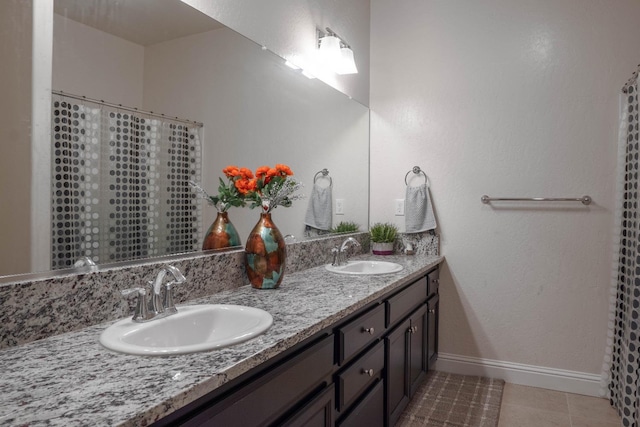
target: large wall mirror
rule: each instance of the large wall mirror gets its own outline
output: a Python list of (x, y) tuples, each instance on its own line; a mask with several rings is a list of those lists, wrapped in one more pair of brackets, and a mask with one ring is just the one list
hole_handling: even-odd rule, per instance
[[(263, 165), (288, 164), (304, 186), (302, 192), (308, 197), (287, 208), (280, 207), (273, 211), (273, 218), (283, 234), (291, 234), (299, 241), (310, 234), (305, 229), (304, 218), (318, 171), (328, 169), (331, 180), (333, 206), (339, 199), (343, 211), (339, 214), (333, 209), (333, 226), (342, 221), (355, 222), (364, 230), (368, 229), (369, 109), (316, 79), (308, 79), (299, 72), (286, 66), (283, 59), (179, 0), (54, 0), (52, 90), (116, 104), (202, 123), (199, 179), (203, 188), (212, 193), (217, 193), (218, 179), (226, 165), (244, 166), (254, 170)], [(229, 214), (243, 241), (257, 221), (259, 211), (232, 207)], [(194, 251), (198, 250), (206, 230), (215, 218), (216, 210), (199, 199), (198, 205), (201, 228)], [(51, 270), (50, 258), (27, 270), (0, 271), (0, 276)], [(0, 242), (3, 251), (11, 251), (11, 239)], [(40, 214), (41, 220), (51, 222), (50, 213)], [(328, 185), (329, 180), (319, 179), (318, 185)], [(112, 263), (113, 259), (100, 259), (99, 263)], [(14, 22), (30, 18), (19, 15)]]

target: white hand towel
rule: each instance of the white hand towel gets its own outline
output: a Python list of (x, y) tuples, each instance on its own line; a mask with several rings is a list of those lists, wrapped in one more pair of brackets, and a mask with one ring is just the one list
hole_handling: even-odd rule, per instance
[(436, 228), (436, 222), (428, 189), (426, 183), (418, 187), (406, 186), (405, 209), (405, 228), (407, 233), (420, 232), (430, 230)]
[(309, 203), (305, 217), (305, 224), (320, 230), (330, 230), (332, 225), (332, 195), (331, 186), (324, 187), (314, 184), (309, 199)]

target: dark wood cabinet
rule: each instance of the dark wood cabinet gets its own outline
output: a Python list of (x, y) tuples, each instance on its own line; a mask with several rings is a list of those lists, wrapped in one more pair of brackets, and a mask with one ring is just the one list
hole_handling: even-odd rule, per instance
[(438, 272), (437, 268), (400, 289), (383, 296), (350, 316), (250, 371), (242, 376), (155, 423), (156, 427), (171, 425), (190, 426), (315, 426), (320, 427), (393, 426), (437, 357), (439, 301), (438, 290)]
[(427, 307), (424, 303), (413, 312), (408, 318), (397, 326), (387, 337), (385, 341), (386, 349), (386, 361), (387, 373), (386, 377), (387, 391), (388, 425), (393, 426), (413, 395), (427, 371)]
[(427, 322), (427, 306), (424, 304), (412, 314), (410, 318), (410, 331), (408, 335), (408, 374), (409, 396), (413, 396), (422, 379), (426, 374), (428, 367), (427, 356), (428, 352), (427, 345), (428, 340), (427, 333), (428, 329)]
[(385, 339), (386, 369), (386, 405), (387, 425), (393, 426), (409, 401), (409, 390), (407, 386), (407, 368), (408, 338), (411, 321), (407, 319), (396, 327)]

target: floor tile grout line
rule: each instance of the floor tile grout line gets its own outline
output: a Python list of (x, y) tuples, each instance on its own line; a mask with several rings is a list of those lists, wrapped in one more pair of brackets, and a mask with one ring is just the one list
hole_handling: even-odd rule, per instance
[(569, 417), (569, 421), (570, 427), (573, 427), (573, 421), (571, 411), (569, 405), (569, 398), (568, 393), (565, 392), (564, 394), (565, 400), (567, 407), (567, 412)]

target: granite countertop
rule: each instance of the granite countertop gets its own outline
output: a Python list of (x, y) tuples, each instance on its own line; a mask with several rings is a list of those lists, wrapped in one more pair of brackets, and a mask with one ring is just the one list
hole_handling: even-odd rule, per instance
[(420, 276), (443, 260), (442, 256), (395, 256), (377, 257), (369, 255), (359, 259), (382, 259), (402, 264), (405, 268), (399, 273), (376, 276), (352, 276), (329, 273), (321, 266), (287, 275), (277, 290), (257, 290), (246, 286), (189, 302), (194, 304), (217, 303), (239, 304), (261, 308), (269, 312), (274, 320), (272, 327), (261, 336), (228, 348), (199, 353), (164, 357), (126, 355), (113, 352), (101, 346), (98, 341), (99, 334), (114, 322), (103, 323), (77, 332), (67, 333), (0, 351), (0, 367), (2, 374), (0, 385), (0, 425), (23, 426), (78, 426), (91, 424), (97, 426), (145, 426), (182, 407), (329, 326), (388, 292)]

